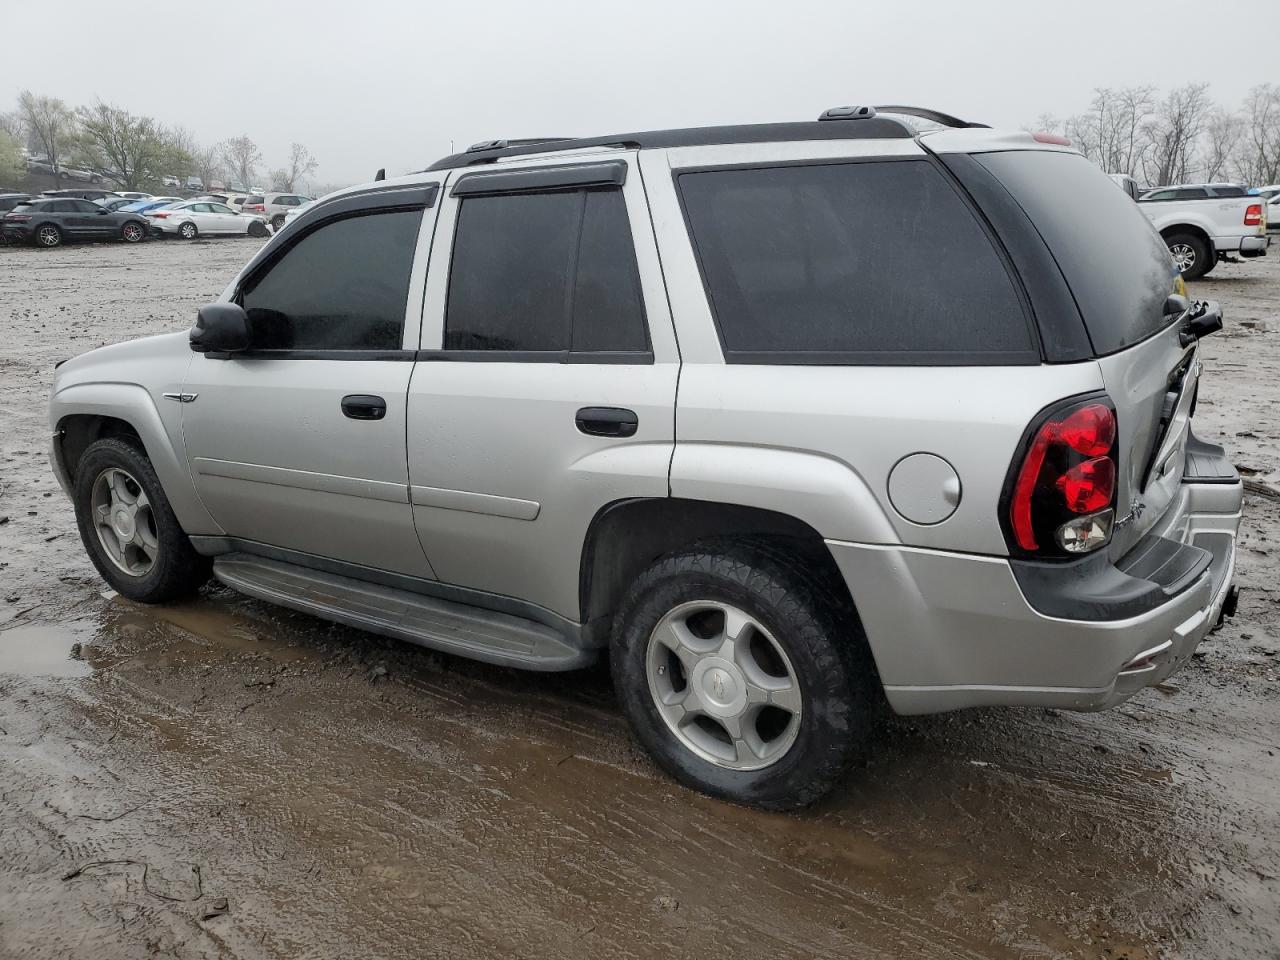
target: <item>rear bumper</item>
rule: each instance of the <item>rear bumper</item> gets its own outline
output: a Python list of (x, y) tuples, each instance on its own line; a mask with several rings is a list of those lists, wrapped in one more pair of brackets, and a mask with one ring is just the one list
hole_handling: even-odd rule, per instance
[(1235, 548), (1243, 491), (1238, 483), (1182, 483), (1179, 498), (1152, 534), (1205, 549), (1212, 556), (1208, 567), (1174, 596), (1139, 614), (1121, 619), (1071, 619), (1043, 614), (1027, 600), (1007, 559), (904, 547), (826, 541), (849, 586), (868, 637), (889, 702), (899, 714), (924, 714), (985, 705), (1038, 706), (1097, 711), (1118, 704), (1144, 687), (1160, 682), (1188, 661), (1200, 640), (1215, 624), (1228, 597), (1234, 572)]
[(1252, 258), (1266, 255), (1270, 239), (1269, 235), (1240, 236), (1214, 238), (1215, 249), (1221, 254), (1237, 254), (1245, 258)]

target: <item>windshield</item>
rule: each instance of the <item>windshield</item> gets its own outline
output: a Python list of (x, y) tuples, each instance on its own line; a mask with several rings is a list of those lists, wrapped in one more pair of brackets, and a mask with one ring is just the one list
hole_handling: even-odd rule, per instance
[(1176, 317), (1164, 315), (1165, 300), (1174, 289), (1175, 270), (1166, 244), (1138, 206), (1112, 183), (1098, 167), (1079, 154), (1029, 150), (981, 154), (975, 156), (1005, 187), (1030, 218), (1051, 251), (1078, 304), (1097, 356), (1113, 353), (1146, 339), (1170, 324)]

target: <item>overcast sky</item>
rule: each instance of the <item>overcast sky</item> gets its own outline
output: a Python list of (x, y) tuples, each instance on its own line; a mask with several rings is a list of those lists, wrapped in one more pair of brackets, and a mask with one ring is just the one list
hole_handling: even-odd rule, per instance
[(320, 161), (316, 182), (360, 182), (385, 165), (391, 175), (423, 168), (451, 147), (499, 137), (589, 135), (692, 125), (809, 119), (833, 105), (894, 102), (928, 106), (998, 126), (1023, 126), (1047, 111), (1063, 117), (1086, 107), (1092, 87), (1211, 81), (1214, 98), (1235, 105), (1252, 85), (1276, 78), (1276, 47), (1264, 44), (1266, 4), (1188, 0), (880, 0), (786, 0), (591, 2), (556, 0), (465, 0), (449, 3), (372, 0), (216, 0), (212, 2), (65, 0), (49, 3), (1, 0), (0, 109), (11, 109), (20, 87), (60, 97), (73, 105), (102, 100), (188, 128), (206, 142), (246, 134), (261, 146), (266, 168), (282, 165), (291, 141), (304, 143)]

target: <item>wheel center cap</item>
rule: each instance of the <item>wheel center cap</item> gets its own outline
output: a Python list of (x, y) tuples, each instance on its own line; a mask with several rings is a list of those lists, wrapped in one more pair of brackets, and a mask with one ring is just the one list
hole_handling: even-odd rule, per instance
[(738, 667), (730, 661), (717, 657), (705, 658), (695, 669), (692, 681), (696, 686), (701, 700), (709, 713), (719, 716), (735, 716), (746, 707), (746, 681)]
[(113, 513), (112, 520), (112, 525), (117, 535), (126, 540), (131, 539), (135, 532), (135, 524), (134, 520), (127, 510), (123, 508), (119, 508)]

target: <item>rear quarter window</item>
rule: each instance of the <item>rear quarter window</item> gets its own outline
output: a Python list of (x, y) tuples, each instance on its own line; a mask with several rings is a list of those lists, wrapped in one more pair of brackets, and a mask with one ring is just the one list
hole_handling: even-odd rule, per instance
[(934, 364), (1039, 362), (1039, 351), (1015, 281), (981, 221), (935, 164), (923, 159), (815, 164), (685, 172), (678, 175), (679, 190), (728, 363)]
[(1158, 333), (1175, 318), (1164, 316), (1164, 303), (1173, 289), (1175, 270), (1167, 246), (1140, 208), (1119, 191), (1099, 168), (1080, 154), (1041, 150), (982, 153), (974, 158), (1000, 181), (1031, 220), (1049, 248), (1078, 305), (1096, 355), (1111, 354)]

